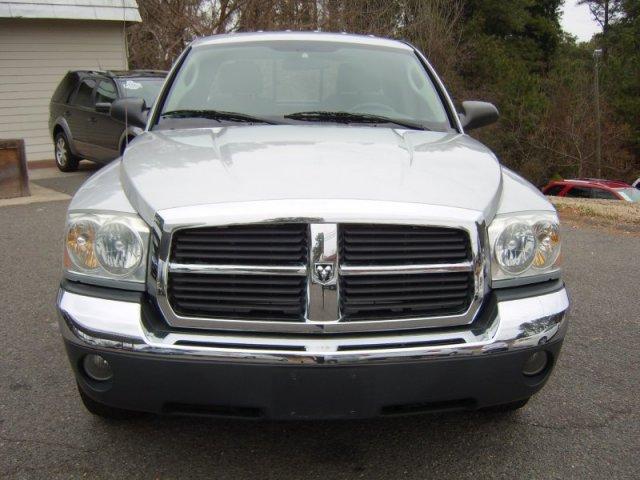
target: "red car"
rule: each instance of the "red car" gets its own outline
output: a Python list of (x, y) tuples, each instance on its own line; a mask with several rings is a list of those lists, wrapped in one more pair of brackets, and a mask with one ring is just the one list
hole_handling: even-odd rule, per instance
[(586, 178), (582, 179), (568, 179), (557, 181), (552, 181), (541, 190), (546, 195), (565, 197), (619, 200), (631, 202), (640, 202), (640, 190), (634, 188), (630, 185), (621, 181), (599, 179)]

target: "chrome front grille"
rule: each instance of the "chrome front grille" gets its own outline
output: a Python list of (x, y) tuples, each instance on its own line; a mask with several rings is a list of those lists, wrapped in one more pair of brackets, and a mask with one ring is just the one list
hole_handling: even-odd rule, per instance
[(243, 225), (172, 227), (161, 235), (158, 259), (158, 278), (154, 285), (159, 305), (170, 325), (175, 327), (288, 333), (330, 333), (369, 332), (464, 325), (472, 322), (484, 295), (484, 268), (482, 239), (471, 228), (405, 225), (315, 223), (306, 219), (308, 223), (254, 223)]

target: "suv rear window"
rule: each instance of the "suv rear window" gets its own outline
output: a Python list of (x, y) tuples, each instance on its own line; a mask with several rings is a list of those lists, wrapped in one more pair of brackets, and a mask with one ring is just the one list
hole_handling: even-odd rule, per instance
[(94, 79), (87, 78), (82, 81), (72, 102), (75, 106), (89, 107), (93, 107), (93, 91), (95, 87), (96, 83)]
[(77, 84), (77, 76), (69, 71), (65, 76), (59, 84), (54, 92), (52, 96), (52, 102), (57, 103), (66, 103), (68, 100), (70, 95), (76, 86)]

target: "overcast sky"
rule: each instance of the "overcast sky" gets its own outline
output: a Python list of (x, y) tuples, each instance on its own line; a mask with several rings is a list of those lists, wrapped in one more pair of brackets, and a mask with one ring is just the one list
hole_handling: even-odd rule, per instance
[(584, 5), (576, 6), (577, 0), (566, 0), (563, 9), (563, 14), (561, 22), (563, 29), (577, 37), (579, 41), (587, 41), (591, 39), (592, 35), (600, 30), (599, 25), (595, 22), (591, 16), (588, 6)]

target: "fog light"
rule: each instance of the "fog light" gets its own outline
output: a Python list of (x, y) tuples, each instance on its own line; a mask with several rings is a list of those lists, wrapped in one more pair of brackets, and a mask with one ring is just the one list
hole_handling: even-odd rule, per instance
[(83, 362), (83, 366), (86, 374), (92, 379), (98, 381), (106, 381), (112, 378), (113, 374), (109, 364), (102, 356), (94, 354), (85, 355)]
[(534, 376), (540, 374), (546, 367), (548, 363), (548, 356), (547, 352), (543, 351), (538, 352), (534, 353), (528, 358), (523, 367), (522, 373), (526, 376)]

